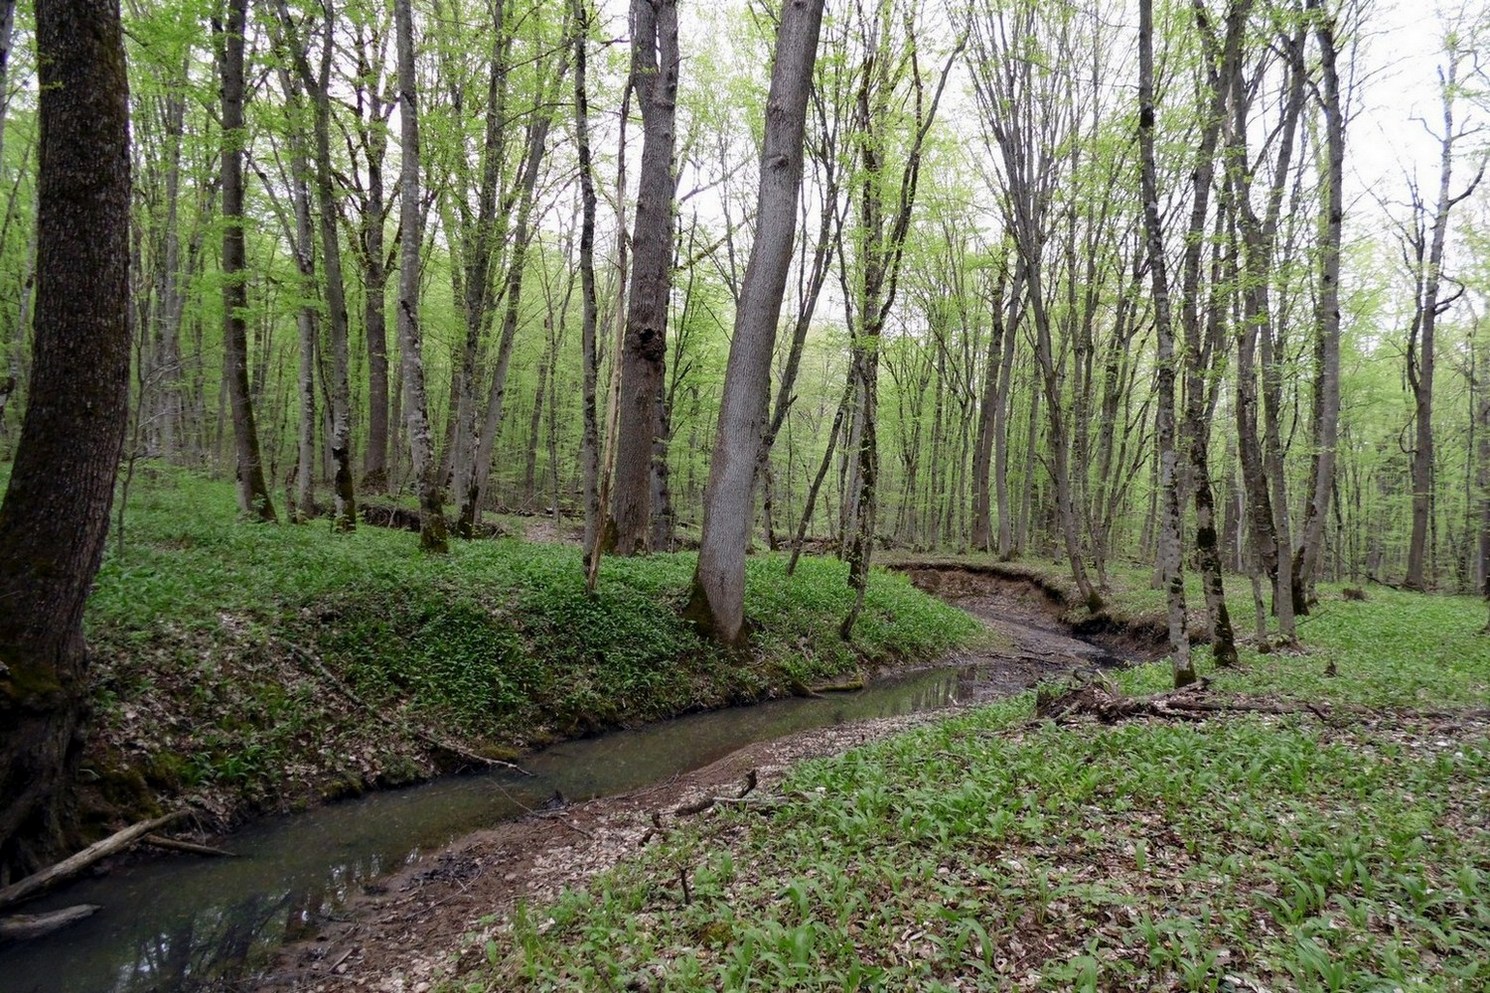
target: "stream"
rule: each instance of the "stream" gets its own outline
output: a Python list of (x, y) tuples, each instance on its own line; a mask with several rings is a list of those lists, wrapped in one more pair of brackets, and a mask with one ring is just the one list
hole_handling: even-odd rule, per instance
[[(1030, 675), (986, 655), (969, 664), (934, 668), (874, 682), (861, 690), (720, 710), (553, 746), (521, 759), (532, 778), (501, 772), (460, 775), (256, 822), (223, 841), (239, 858), (206, 860), (190, 855), (168, 855), (123, 866), (103, 876), (79, 881), (22, 909), (30, 914), (88, 902), (104, 907), (92, 917), (43, 939), (0, 948), (0, 993), (178, 993), (231, 986), (264, 966), (283, 943), (310, 937), (359, 889), (470, 832), (542, 807), (557, 790), (569, 803), (624, 793), (706, 765), (746, 745), (814, 728), (992, 699), (1024, 689)], [(1068, 664), (1121, 662), (1093, 645), (1041, 631), (1046, 648), (1058, 641)], [(1017, 643), (1024, 618), (1009, 618)]]

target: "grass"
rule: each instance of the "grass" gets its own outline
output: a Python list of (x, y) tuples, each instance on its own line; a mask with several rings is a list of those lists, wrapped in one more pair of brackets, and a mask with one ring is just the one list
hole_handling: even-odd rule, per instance
[(112, 782), (138, 770), (156, 793), (218, 791), (220, 805), (273, 806), (283, 798), (336, 793), (429, 773), (429, 730), (465, 748), (495, 755), (562, 737), (775, 695), (861, 669), (934, 659), (967, 637), (973, 626), (964, 616), (918, 592), (899, 576), (877, 574), (853, 642), (841, 641), (835, 629), (850, 601), (842, 563), (806, 559), (790, 580), (777, 556), (754, 557), (748, 565), (747, 611), (758, 626), (745, 653), (720, 651), (679, 618), (696, 558), (684, 553), (604, 561), (596, 596), (585, 592), (579, 549), (507, 539), (455, 543), (448, 557), (421, 556), (413, 534), (367, 527), (338, 536), (325, 524), (267, 527), (235, 522), (231, 487), (171, 471), (135, 486), (121, 554), (111, 545), (88, 610), (88, 625), (104, 737), (116, 752), (95, 757), (96, 771)]
[[(1215, 691), (1337, 705), (1328, 722), (1310, 714), (1234, 713), (1200, 722), (1034, 723), (1028, 695), (798, 769), (779, 791), (782, 803), (768, 814), (734, 809), (713, 812), (552, 906), (526, 909), (488, 941), (485, 970), (450, 983), (458, 990), (1136, 990), (1465, 991), (1490, 989), (1490, 722), (1469, 712), (1490, 703), (1490, 640), (1475, 633), (1484, 621), (1480, 601), (1372, 591), (1369, 602), (1347, 602), (1328, 590), (1303, 631), (1306, 654), (1244, 652), (1244, 669), (1216, 676)], [(1118, 676), (1126, 693), (1151, 693), (1168, 685), (1163, 661)], [(680, 871), (691, 879), (691, 903), (680, 893)], [(1341, 676), (1321, 675), (1333, 659)]]

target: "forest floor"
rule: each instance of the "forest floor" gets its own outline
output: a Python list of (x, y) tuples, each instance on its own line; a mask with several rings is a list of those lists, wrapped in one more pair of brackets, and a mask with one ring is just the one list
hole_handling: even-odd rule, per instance
[(1110, 651), (1076, 640), (1056, 617), (1061, 604), (1020, 578), (970, 572), (936, 563), (908, 571), (918, 587), (932, 590), (985, 622), (990, 634), (955, 656), (955, 664), (979, 671), (954, 708), (825, 727), (747, 746), (708, 766), (631, 793), (546, 811), (472, 834), (405, 867), (357, 896), (313, 938), (287, 947), (261, 981), (263, 990), (410, 991), (427, 989), (441, 979), (471, 971), (485, 961), (485, 947), (470, 936), (501, 919), (510, 920), (520, 906), (549, 904), (565, 890), (584, 886), (602, 872), (717, 806), (748, 805), (752, 796), (769, 796), (803, 760), (838, 754), (1028, 690), (1042, 682), (1089, 669), (1095, 656), (1115, 664), (1113, 652), (1152, 651), (1146, 635), (1107, 638)]
[[(1246, 644), (1241, 670), (1212, 672), (1198, 651), (1207, 682), (1184, 695), (1166, 692), (1167, 664), (1075, 675), (1070, 696), (1042, 695), (1045, 717), (1036, 717), (1031, 694), (957, 712), (822, 731), (750, 748), (699, 772), (633, 795), (535, 816), (464, 840), (369, 892), (320, 940), (286, 950), (270, 987), (315, 990), (726, 989), (1397, 990), (1486, 990), (1490, 976), (1490, 652), (1478, 600), (1373, 591), (1363, 603), (1327, 590), (1303, 626), (1303, 649), (1262, 653)], [(944, 569), (929, 582), (999, 627), (1012, 599), (1005, 581)], [(1003, 621), (1003, 648), (1052, 674), (1070, 670), (1027, 632), (1048, 630), (1061, 606), (1026, 600), (1045, 614)], [(1141, 617), (1152, 595), (1135, 583), (1119, 604)]]

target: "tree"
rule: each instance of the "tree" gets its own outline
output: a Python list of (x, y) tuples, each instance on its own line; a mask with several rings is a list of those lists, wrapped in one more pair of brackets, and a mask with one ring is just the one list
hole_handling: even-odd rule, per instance
[(221, 175), (224, 229), (222, 255), (225, 384), (228, 392), (234, 431), (239, 512), (262, 522), (274, 522), (276, 517), (266, 485), (250, 391), (245, 310), (247, 305), (244, 221), (244, 161), (245, 27), (247, 0), (226, 0), (225, 17), (214, 17), (213, 30), (217, 41), (221, 88), (222, 140)]
[(674, 185), (672, 170), (679, 64), (677, 12), (675, 0), (632, 0), (632, 70), (630, 83), (642, 111), (643, 143), (632, 243), (632, 261), (624, 337), (621, 350), (612, 506), (605, 546), (621, 555), (633, 555), (648, 549), (654, 443), (661, 430), (659, 399), (662, 391), (666, 324), (671, 276)]
[(1160, 546), (1160, 564), (1165, 580), (1168, 605), (1168, 623), (1174, 683), (1177, 688), (1195, 682), (1197, 676), (1190, 656), (1181, 551), (1182, 516), (1179, 492), (1175, 438), (1175, 403), (1176, 357), (1162, 232), (1159, 217), (1154, 141), (1155, 111), (1152, 0), (1139, 0), (1139, 135), (1141, 150), (1143, 207), (1158, 337), (1158, 399), (1156, 429), (1162, 509)]
[(1433, 493), (1434, 439), (1432, 420), (1437, 321), (1464, 293), (1462, 285), (1443, 295), (1443, 266), (1449, 220), (1454, 207), (1471, 196), (1483, 177), (1487, 159), (1482, 156), (1476, 172), (1458, 193), (1451, 192), (1455, 146), (1478, 130), (1455, 123), (1455, 104), (1465, 63), (1476, 58), (1476, 49), (1451, 32), (1446, 44), (1446, 65), (1438, 70), (1443, 126), (1438, 135), (1440, 154), (1437, 194), (1430, 225), (1427, 204), (1413, 182), (1412, 187), (1412, 216), (1405, 234), (1404, 255), (1415, 282), (1413, 315), (1408, 335), (1407, 376), (1415, 404), (1415, 439), (1411, 467), (1412, 495), (1412, 528), (1404, 586), (1421, 591), (1427, 588), (1425, 572), (1427, 541)]
[(424, 551), (439, 553), (448, 552), (447, 526), (443, 513), (443, 496), (432, 448), (419, 319), (421, 229), (419, 131), (411, 0), (395, 0), (395, 21), (402, 156), (400, 186), (402, 235), (397, 325), (401, 351), (404, 386), (407, 397), (405, 410), (413, 468), (421, 506), (420, 545)]
[(762, 146), (756, 232), (738, 301), (704, 509), (703, 528), (689, 611), (714, 638), (729, 645), (739, 643), (744, 635), (745, 554), (751, 524), (757, 462), (766, 426), (771, 361), (792, 255), (803, 166), (803, 133), (825, 0), (788, 0), (782, 12), (766, 113), (765, 139)]
[(581, 322), (582, 432), (581, 453), (584, 518), (584, 547), (587, 563), (593, 557), (598, 538), (601, 510), (599, 492), (600, 456), (596, 402), (598, 378), (597, 338), (598, 311), (594, 251), (597, 205), (589, 133), (588, 74), (588, 45), (592, 14), (587, 0), (574, 0), (575, 130), (581, 202), (581, 230), (579, 242), (579, 262), (581, 285)]
[(127, 417), (129, 356), (128, 287), (130, 180), (127, 79), (119, 10), (116, 0), (37, 0), (36, 35), (40, 69), (40, 137), (35, 350), (28, 406), (8, 489), (0, 508), (0, 680), (0, 879), (31, 868), (63, 843), (63, 791), (80, 755), (81, 723), (87, 692), (82, 620), (84, 604), (101, 559)]
[(1336, 28), (1334, 18), (1322, 10), (1321, 0), (1309, 0), (1306, 6), (1314, 20), (1314, 33), (1320, 53), (1322, 84), (1320, 97), (1325, 126), (1325, 165), (1322, 178), (1324, 189), (1319, 238), (1319, 289), (1315, 315), (1316, 333), (1316, 367), (1312, 424), (1314, 448), (1301, 537), (1292, 562), (1293, 599), (1295, 612), (1308, 612), (1308, 594), (1323, 554), (1325, 521), (1334, 489), (1340, 401), (1340, 258), (1344, 209), (1345, 118), (1337, 62)]
[(348, 315), (342, 265), (330, 138), (331, 126), (331, 78), (335, 18), (332, 0), (325, 0), (319, 65), (314, 70), (309, 61), (307, 44), (300, 40), (286, 0), (279, 0), (278, 10), (286, 40), (286, 48), (304, 91), (310, 95), (313, 111), (313, 144), (316, 205), (325, 280), (324, 296), (332, 362), (330, 389), (331, 432), (327, 442), (335, 468), (333, 487), (336, 529), (351, 532), (356, 526), (355, 488), (352, 467), (350, 394), (348, 360)]
[[(963, 49), (965, 37), (957, 40), (929, 94), (923, 74), (914, 10), (896, 11), (892, 3), (882, 3), (872, 11), (860, 9), (858, 19), (866, 48), (855, 85), (853, 118), (858, 167), (850, 186), (855, 207), (852, 270), (840, 246), (841, 276), (849, 306), (851, 337), (850, 383), (857, 405), (848, 454), (851, 484), (845, 486), (844, 503), (847, 513), (843, 542), (854, 600), (839, 632), (845, 640), (850, 637), (866, 598), (879, 506), (878, 373), (882, 335), (895, 300), (920, 178), (925, 146), (953, 65)], [(896, 117), (890, 109), (905, 98), (903, 159), (898, 173), (889, 171)], [(903, 18), (907, 37), (896, 39), (892, 24), (898, 12)], [(903, 85), (908, 92), (903, 96), (896, 91)], [(907, 48), (903, 59), (897, 45)]]

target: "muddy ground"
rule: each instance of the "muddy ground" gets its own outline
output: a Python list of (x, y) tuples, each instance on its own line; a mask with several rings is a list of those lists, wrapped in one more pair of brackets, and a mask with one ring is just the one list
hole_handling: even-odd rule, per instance
[[(756, 794), (769, 794), (797, 761), (833, 754), (948, 716), (948, 709), (907, 716), (833, 726), (748, 746), (706, 767), (632, 793), (534, 814), (469, 835), (366, 888), (332, 919), (323, 920), (314, 938), (285, 947), (270, 970), (243, 988), (269, 993), (284, 991), (422, 993), (439, 980), (480, 964), (484, 941), (520, 903), (544, 903), (565, 888), (578, 887), (638, 849), (656, 825), (675, 822), (678, 810), (717, 794), (736, 796), (753, 773)], [(917, 585), (969, 611), (991, 629), (983, 644), (954, 660), (979, 674), (959, 708), (1018, 692), (1042, 680), (1133, 657), (1134, 644), (1113, 642), (1101, 648), (1073, 639), (1057, 619), (1062, 605), (1023, 583), (956, 569), (907, 569)]]

